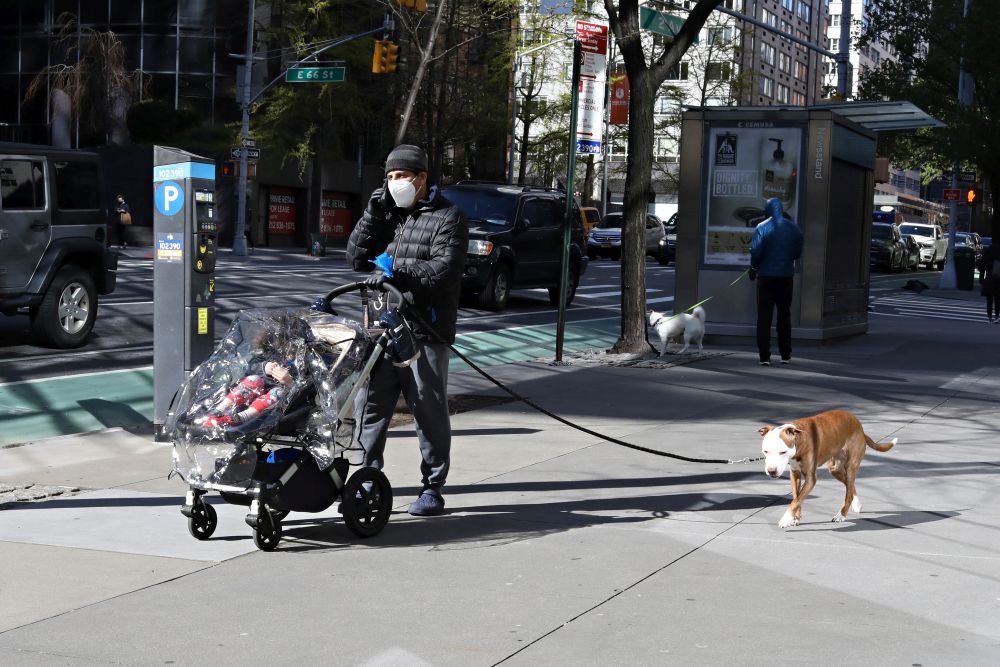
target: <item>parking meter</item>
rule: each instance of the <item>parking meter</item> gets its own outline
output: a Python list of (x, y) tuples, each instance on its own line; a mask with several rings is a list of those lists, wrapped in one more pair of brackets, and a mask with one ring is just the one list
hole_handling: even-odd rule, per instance
[(153, 184), (154, 192), (154, 323), (154, 428), (158, 440), (173, 397), (189, 373), (212, 352), (214, 344), (214, 315), (215, 269), (217, 252), (218, 222), (215, 198), (215, 161), (174, 148), (155, 146), (154, 151)]

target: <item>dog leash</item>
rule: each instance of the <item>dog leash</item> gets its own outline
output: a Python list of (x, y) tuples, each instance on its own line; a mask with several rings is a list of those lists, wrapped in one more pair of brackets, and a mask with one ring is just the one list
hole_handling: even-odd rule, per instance
[[(714, 295), (708, 297), (684, 310), (667, 318), (668, 321), (678, 316), (683, 313), (687, 313), (691, 311), (712, 299)], [(726, 287), (732, 287), (751, 271), (749, 267)], [(650, 326), (656, 326), (656, 324), (651, 324)], [(657, 325), (660, 321), (662, 320), (657, 320)]]
[(650, 448), (638, 445), (589, 429), (557, 415), (507, 387), (498, 380), (479, 367), (471, 360), (452, 345), (447, 343), (414, 309), (406, 314), (415, 319), (440, 342), (446, 344), (452, 352), (480, 375), (516, 400), (523, 403), (554, 420), (579, 431), (613, 444), (650, 454), (692, 463), (717, 464), (733, 465), (738, 464), (746, 464), (761, 460), (765, 457), (737, 459), (712, 459), (691, 457)]

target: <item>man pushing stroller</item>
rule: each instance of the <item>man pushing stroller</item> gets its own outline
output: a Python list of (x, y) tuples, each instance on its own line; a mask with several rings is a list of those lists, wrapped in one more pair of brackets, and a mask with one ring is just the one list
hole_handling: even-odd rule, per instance
[(401, 392), (415, 419), (421, 455), (422, 492), (408, 510), (411, 515), (428, 516), (443, 514), (445, 504), (441, 490), (446, 480), (450, 464), (451, 429), (447, 395), (449, 347), (455, 339), (459, 297), (468, 244), (468, 224), (458, 207), (444, 198), (437, 187), (429, 184), (427, 155), (422, 148), (402, 144), (391, 151), (386, 160), (384, 185), (373, 192), (366, 210), (348, 240), (347, 257), (356, 271), (369, 271), (376, 258), (384, 252), (391, 255), (391, 278), (378, 269), (365, 281), (374, 288), (387, 279), (402, 292), (410, 293), (413, 332), (420, 355), (406, 367), (383, 362), (373, 373), (367, 391), (360, 392), (356, 399), (357, 423), (355, 437), (365, 449), (364, 465), (381, 469), (388, 428)]

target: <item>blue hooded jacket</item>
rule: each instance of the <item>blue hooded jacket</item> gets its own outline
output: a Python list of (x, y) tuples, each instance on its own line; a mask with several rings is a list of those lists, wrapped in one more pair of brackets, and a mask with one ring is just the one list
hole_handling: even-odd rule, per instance
[(756, 270), (758, 275), (764, 277), (791, 277), (794, 273), (794, 262), (800, 257), (802, 249), (802, 233), (798, 226), (784, 218), (781, 202), (776, 198), (771, 198), (766, 202), (765, 211), (770, 217), (756, 226), (750, 249), (752, 267)]

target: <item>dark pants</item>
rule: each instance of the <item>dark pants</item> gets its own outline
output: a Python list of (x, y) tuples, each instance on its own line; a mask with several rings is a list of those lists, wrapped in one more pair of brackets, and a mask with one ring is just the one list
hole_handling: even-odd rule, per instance
[(757, 277), (757, 297), (758, 305), (756, 338), (760, 361), (770, 360), (770, 335), (773, 313), (777, 309), (777, 319), (776, 324), (779, 352), (782, 359), (791, 359), (791, 317), (790, 313), (793, 289), (793, 277)]
[(116, 229), (117, 245), (122, 247), (126, 245), (126, 229), (127, 225), (123, 224), (120, 220), (115, 224)]
[(365, 451), (364, 465), (382, 468), (387, 432), (401, 392), (415, 420), (416, 433), (422, 456), (421, 471), (424, 488), (439, 488), (445, 483), (450, 465), (451, 430), (447, 396), (447, 385), (449, 350), (447, 345), (417, 341), (422, 354), (409, 367), (397, 368), (387, 359), (383, 359), (372, 375), (367, 390), (359, 392), (355, 404), (356, 424), (355, 439), (360, 441)]

